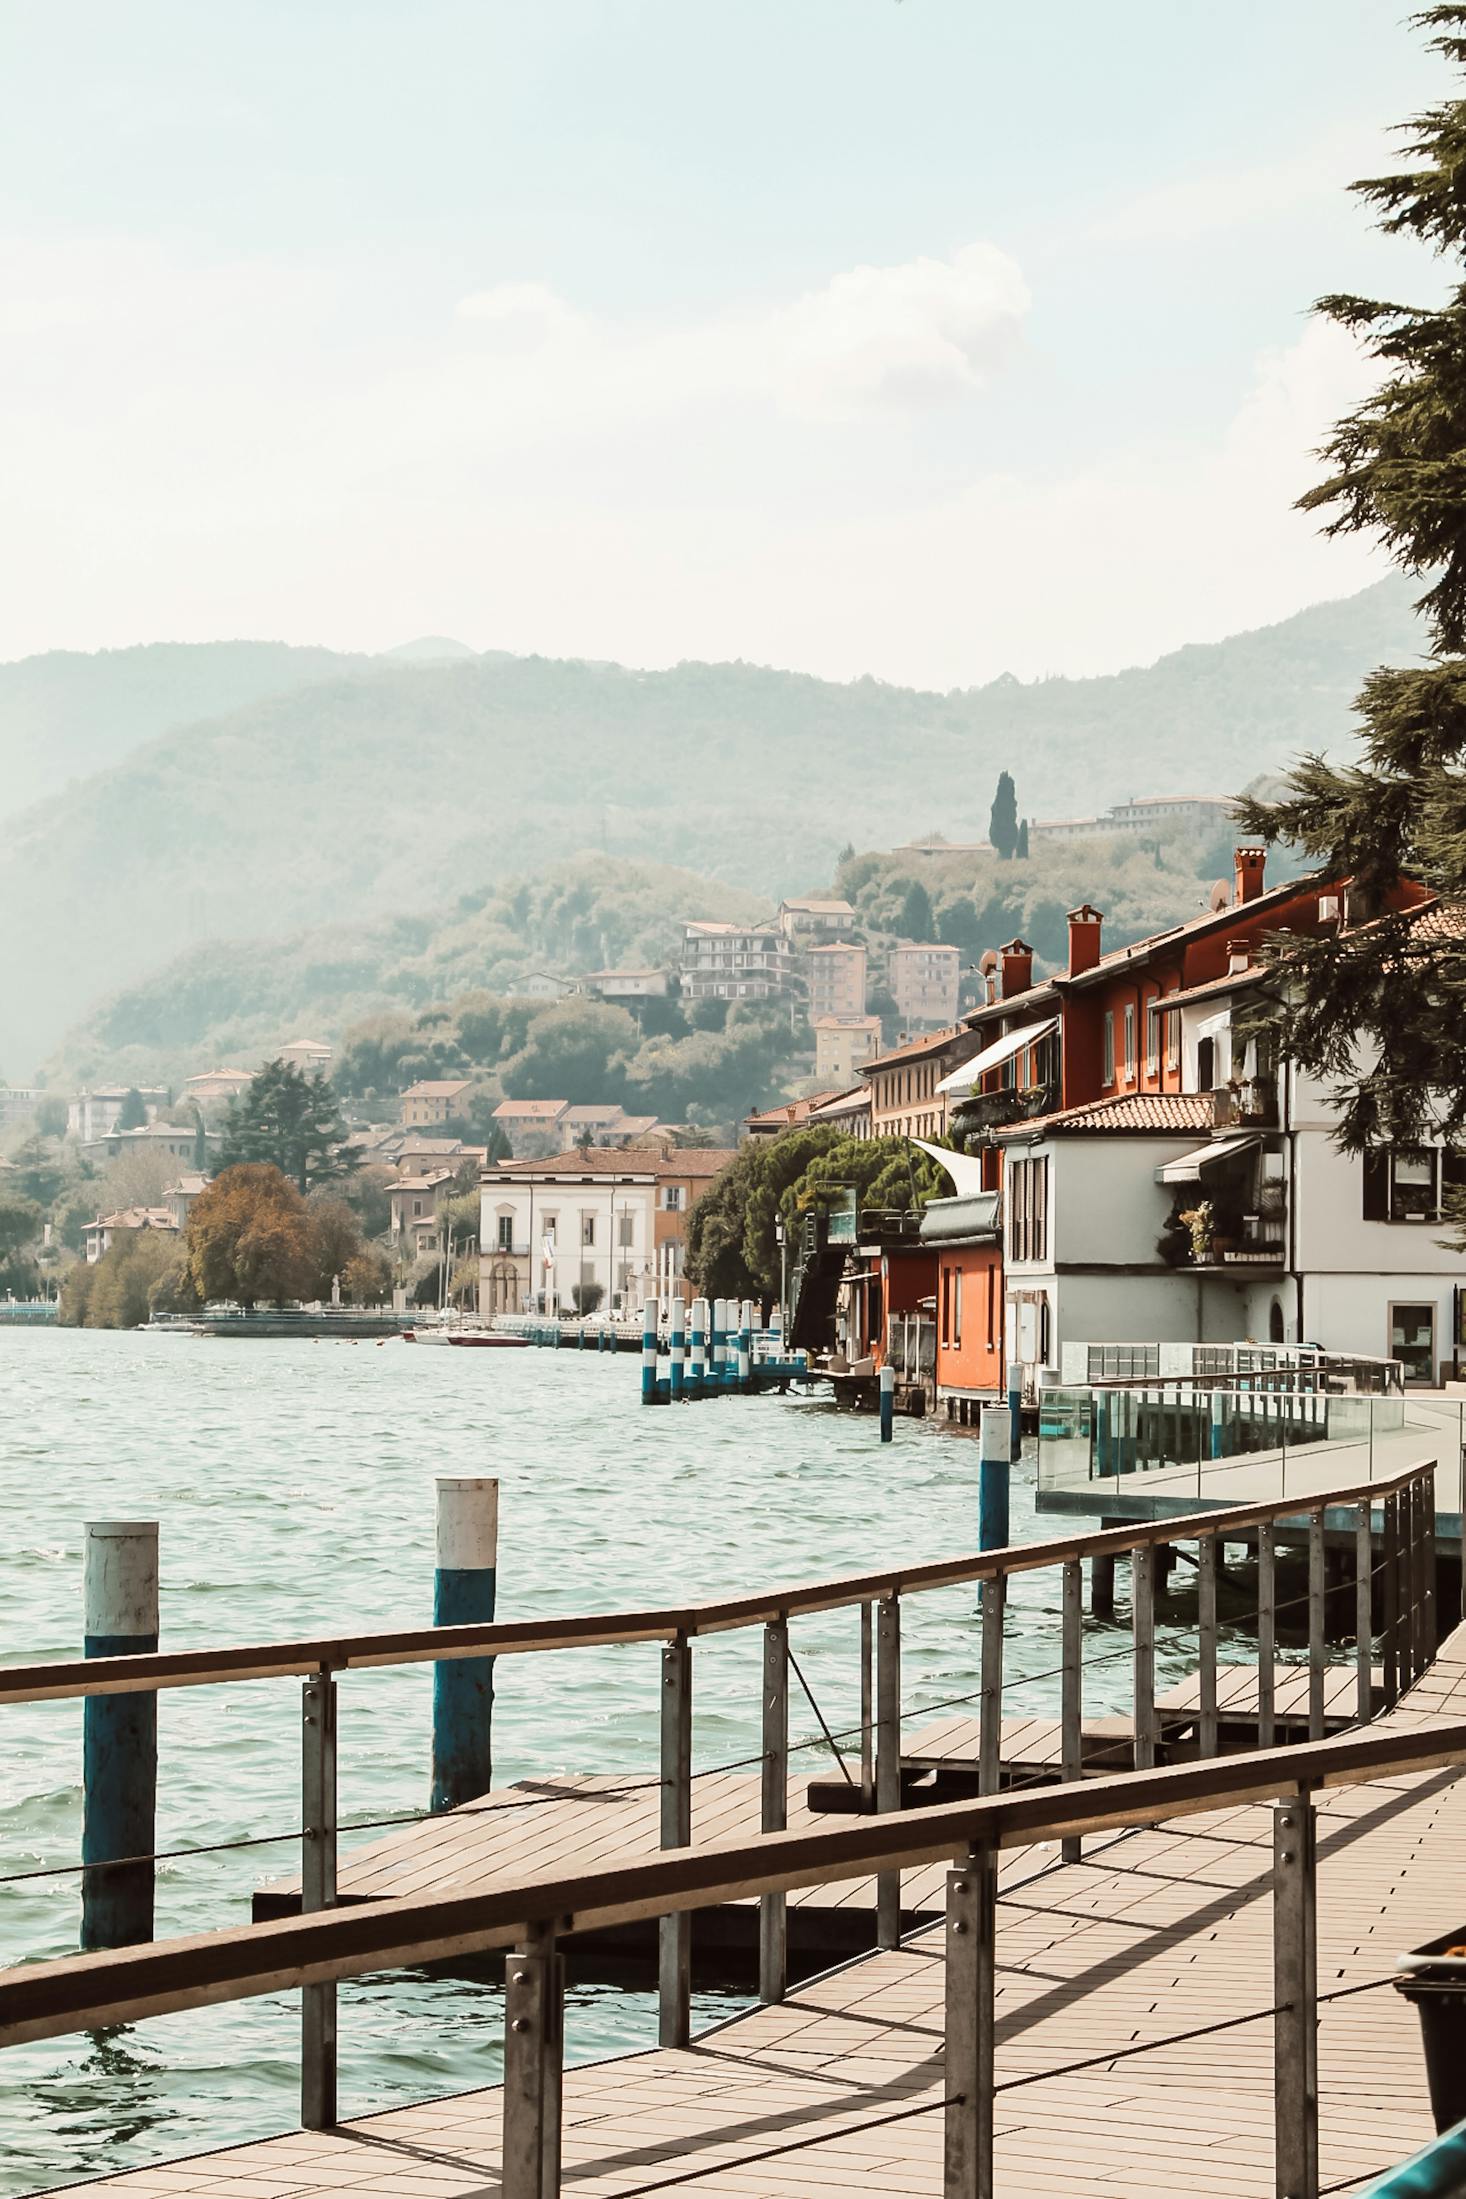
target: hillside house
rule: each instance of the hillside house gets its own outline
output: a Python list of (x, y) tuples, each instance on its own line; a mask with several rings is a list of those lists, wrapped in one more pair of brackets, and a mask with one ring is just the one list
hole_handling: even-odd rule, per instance
[(901, 1025), (909, 1031), (926, 1025), (948, 1026), (957, 1019), (960, 989), (961, 955), (957, 947), (927, 943), (901, 943), (890, 950), (887, 962), (887, 982)]
[(802, 972), (805, 980), (808, 1018), (813, 1027), (821, 1017), (858, 1018), (866, 1014), (867, 958), (865, 946), (848, 943), (813, 946), (802, 958)]
[(781, 996), (787, 989), (792, 959), (790, 938), (776, 926), (742, 926), (729, 923), (697, 921), (684, 924), (681, 964), (681, 990), (688, 999), (761, 999)]
[(168, 1207), (151, 1208), (136, 1206), (98, 1215), (94, 1221), (86, 1225), (82, 1233), (84, 1256), (88, 1264), (94, 1264), (123, 1236), (146, 1231), (176, 1235), (179, 1226)]
[(846, 1017), (823, 1015), (814, 1019), (813, 1026), (816, 1044), (815, 1073), (822, 1085), (852, 1086), (863, 1065), (878, 1054), (881, 1041), (881, 1027), (879, 1017), (860, 1015)]
[(400, 1095), (400, 1121), (405, 1128), (431, 1128), (463, 1112), (472, 1090), (471, 1080), (465, 1079), (420, 1080)]

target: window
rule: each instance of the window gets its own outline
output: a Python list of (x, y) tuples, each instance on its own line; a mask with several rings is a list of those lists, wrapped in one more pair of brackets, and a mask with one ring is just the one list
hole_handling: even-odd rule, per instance
[(1150, 1002), (1146, 1012), (1146, 1070), (1149, 1077), (1158, 1076), (1160, 1061), (1160, 1036), (1161, 1010), (1157, 1002)]
[(497, 1236), (498, 1250), (508, 1251), (512, 1249), (514, 1220), (512, 1213), (501, 1213), (497, 1218)]
[(413, 1204), (413, 1219), (421, 1217), (424, 1211), (424, 1202), (420, 1199), (414, 1199)]
[(667, 1211), (682, 1211), (684, 1198), (684, 1186), (670, 1183), (663, 1188), (663, 1205)]
[(583, 1213), (581, 1217), (581, 1245), (586, 1248), (594, 1248), (596, 1240), (596, 1218), (594, 1213)]
[(1378, 1147), (1369, 1149), (1363, 1157), (1363, 1219), (1396, 1223), (1439, 1223), (1449, 1198), (1466, 1188), (1466, 1153), (1436, 1147)]
[(1106, 1011), (1103, 1020), (1103, 1081), (1106, 1086), (1112, 1085), (1115, 1081), (1116, 1056), (1115, 1051), (1115, 1020), (1113, 1011)]
[(1047, 1214), (1048, 1158), (1042, 1157), (1013, 1162), (1009, 1169), (1010, 1184), (1008, 1202), (1008, 1246), (1010, 1258), (1016, 1261), (1042, 1261), (1047, 1254)]
[(1124, 1010), (1124, 1039), (1123, 1070), (1126, 1081), (1134, 1079), (1136, 1064), (1136, 1009), (1134, 1003), (1128, 1003)]
[(944, 1266), (941, 1271), (940, 1316), (940, 1342), (944, 1348), (952, 1344), (952, 1325), (951, 1321), (953, 1270)]
[(1213, 1090), (1216, 1082), (1215, 1065), (1215, 1040), (1211, 1035), (1198, 1039), (1197, 1054), (1197, 1089), (1202, 1092)]
[(1391, 1304), (1389, 1311), (1389, 1356), (1402, 1362), (1405, 1380), (1410, 1383), (1432, 1385), (1435, 1380), (1435, 1307), (1430, 1304)]
[(1164, 1056), (1165, 1068), (1169, 1071), (1179, 1070), (1181, 1057), (1181, 1010), (1174, 1008), (1164, 1010)]
[(960, 1267), (952, 1271), (952, 1344), (954, 1349), (960, 1349), (962, 1341), (962, 1294), (963, 1274)]
[(543, 1216), (543, 1235), (553, 1250), (557, 1237), (558, 1214), (550, 1213)]

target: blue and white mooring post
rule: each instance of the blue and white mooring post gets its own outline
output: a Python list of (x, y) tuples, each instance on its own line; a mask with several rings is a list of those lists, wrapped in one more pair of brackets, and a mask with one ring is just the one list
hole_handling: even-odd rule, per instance
[(709, 1315), (709, 1304), (706, 1298), (700, 1296), (693, 1299), (691, 1311), (690, 1353), (688, 1393), (691, 1398), (702, 1398), (706, 1393), (706, 1356)]
[(669, 1314), (670, 1395), (672, 1402), (682, 1402), (685, 1396), (685, 1306), (683, 1298), (679, 1294), (672, 1297)]
[[(154, 1920), (154, 1862), (157, 1777), (157, 1694), (138, 1692), (86, 1697), (83, 1716), (82, 1951), (118, 1948), (151, 1940)], [(158, 1522), (96, 1522), (84, 1527), (84, 1656), (89, 1659), (155, 1652), (159, 1645)]]
[(753, 1303), (751, 1299), (745, 1299), (740, 1303), (737, 1357), (738, 1387), (742, 1393), (749, 1394), (753, 1389), (753, 1362), (752, 1351)]
[[(495, 1616), (499, 1482), (494, 1477), (438, 1477), (437, 1488), (434, 1626), (491, 1624)], [(493, 1657), (467, 1657), (437, 1662), (434, 1671), (431, 1810), (440, 1813), (487, 1793), (492, 1781)]]
[(1023, 1365), (1021, 1361), (1013, 1361), (1007, 1365), (1007, 1397), (1011, 1423), (1010, 1436), (1010, 1458), (1021, 1457), (1022, 1434), (1021, 1419), (1023, 1379)]
[(641, 1400), (643, 1405), (657, 1404), (658, 1300), (648, 1295), (643, 1302)]
[(894, 1423), (894, 1391), (895, 1381), (894, 1368), (887, 1363), (879, 1370), (879, 1433), (882, 1444), (893, 1441)]
[(985, 1406), (981, 1410), (979, 1476), (979, 1548), (987, 1550), (1005, 1547), (1009, 1541), (1011, 1453), (1011, 1420), (1007, 1406)]
[(715, 1296), (711, 1303), (710, 1388), (715, 1394), (724, 1388), (726, 1378), (725, 1358), (726, 1349), (727, 1300)]

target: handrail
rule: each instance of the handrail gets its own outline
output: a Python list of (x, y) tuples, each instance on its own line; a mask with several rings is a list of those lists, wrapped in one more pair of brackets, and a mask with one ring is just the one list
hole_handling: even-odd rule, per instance
[[(292, 1639), (261, 1644), (0, 1666), (0, 1705), (442, 1661), (696, 1637), (763, 1625), (791, 1616), (980, 1581), (1084, 1558), (1107, 1559), (1193, 1537), (1198, 1529), (1168, 1517), (1041, 1543), (1029, 1543), (888, 1571), (758, 1591), (738, 1598), (690, 1605), (457, 1627), (424, 1627), (363, 1635)], [(1187, 1518), (1206, 1521), (1205, 1533), (1220, 1535), (1305, 1516), (1333, 1506), (1378, 1501), (1398, 1492), (1433, 1462), (1424, 1459), (1390, 1477), (1245, 1505), (1210, 1507)]]
[(781, 1891), (965, 1857), (976, 1846), (996, 1850), (1081, 1836), (1466, 1762), (1466, 1721), (1433, 1728), (1375, 1730), (1153, 1771), (1139, 1771), (842, 1821), (828, 1830), (800, 1830), (661, 1853), (570, 1876), (545, 1876), (487, 1893), (378, 1901), (127, 1950), (69, 1957), (0, 1970), (0, 2047), (100, 2027), (514, 1945), (537, 1924), (561, 1933), (596, 1930)]

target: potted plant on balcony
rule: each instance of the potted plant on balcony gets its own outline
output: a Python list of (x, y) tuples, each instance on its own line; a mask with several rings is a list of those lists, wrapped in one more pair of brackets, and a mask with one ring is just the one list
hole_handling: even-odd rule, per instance
[(1210, 1199), (1203, 1199), (1194, 1207), (1182, 1213), (1180, 1219), (1190, 1232), (1192, 1263), (1198, 1265), (1209, 1264), (1212, 1256), (1215, 1221), (1214, 1207)]
[(1169, 1267), (1178, 1268), (1189, 1260), (1192, 1250), (1192, 1240), (1187, 1217), (1181, 1210), (1178, 1202), (1173, 1208), (1156, 1243), (1157, 1256)]

